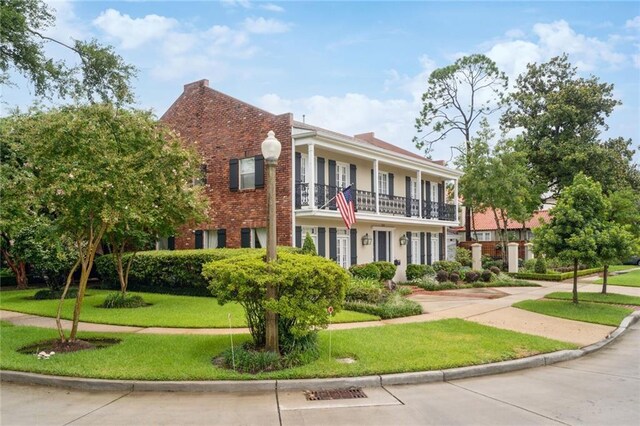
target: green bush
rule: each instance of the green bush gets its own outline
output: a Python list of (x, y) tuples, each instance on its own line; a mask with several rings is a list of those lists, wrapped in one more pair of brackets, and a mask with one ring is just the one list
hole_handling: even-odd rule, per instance
[(437, 261), (432, 264), (433, 268), (436, 272), (441, 271), (445, 271), (449, 273), (454, 272), (459, 272), (459, 271), (462, 267), (462, 266), (459, 262), (455, 261), (448, 261), (445, 260), (441, 261)]
[[(209, 289), (221, 305), (231, 301), (237, 302), (243, 306), (251, 334), (256, 347), (264, 347), (266, 337), (264, 320), (266, 308), (279, 315), (279, 337), (281, 347), (284, 353), (294, 350), (298, 341), (305, 341), (320, 328), (328, 326), (328, 316), (327, 309), (330, 305), (337, 311), (341, 310), (345, 295), (345, 288), (349, 279), (348, 274), (336, 263), (323, 257), (283, 251), (279, 253), (276, 261), (267, 263), (263, 251), (255, 251), (242, 255), (207, 263), (203, 267), (203, 275), (209, 283)], [(265, 300), (267, 282), (278, 288), (278, 300)]]
[(317, 251), (315, 245), (311, 236), (309, 233), (307, 233), (302, 247), (302, 253), (307, 254), (316, 255)]
[(431, 275), (436, 274), (434, 270), (430, 265), (414, 264), (408, 264), (406, 271), (406, 276), (408, 281), (419, 279), (427, 275)]
[(486, 256), (482, 256), (481, 263), (483, 269), (488, 269), (492, 267), (496, 267), (500, 269), (504, 269), (505, 265), (502, 259), (501, 258), (495, 259), (485, 255)]
[(544, 257), (540, 256), (536, 259), (534, 266), (534, 272), (537, 274), (546, 274), (547, 272), (547, 268), (546, 263)]
[(459, 288), (454, 283), (447, 281), (440, 283), (430, 278), (426, 278), (421, 280), (420, 282), (416, 283), (417, 286), (425, 290), (430, 291), (436, 291), (441, 290), (454, 289)]
[(491, 266), (489, 269), (493, 274), (497, 276), (501, 274), (501, 269), (495, 266)]
[(370, 264), (376, 266), (380, 272), (380, 279), (384, 281), (391, 280), (393, 279), (396, 273), (397, 267), (393, 263), (384, 261), (377, 261)]
[(356, 265), (350, 266), (349, 271), (353, 277), (357, 278), (368, 279), (381, 280), (381, 275), (380, 270), (375, 264), (370, 263), (368, 264)]
[(112, 309), (115, 308), (136, 308), (146, 306), (146, 304), (142, 298), (142, 297), (138, 295), (124, 294), (121, 292), (109, 293), (100, 307)]
[(532, 274), (535, 270), (536, 259), (532, 258), (532, 259), (527, 260), (523, 263), (522, 270), (524, 272), (532, 272)]
[(465, 281), (468, 283), (473, 283), (477, 281), (480, 277), (480, 273), (479, 273), (476, 271), (468, 271), (465, 276)]
[(461, 247), (456, 247), (455, 261), (459, 262), (462, 266), (468, 266), (468, 267), (472, 266), (472, 255), (471, 250)]
[(435, 279), (439, 282), (441, 283), (449, 280), (449, 273), (445, 270), (439, 270), (436, 274), (436, 275)]
[[(135, 256), (130, 271), (128, 289), (132, 291), (141, 291), (204, 296), (212, 296), (206, 288), (208, 284), (202, 274), (202, 268), (205, 263), (217, 260), (221, 260), (253, 253), (266, 254), (266, 249), (197, 249), (199, 250), (155, 251), (138, 252)], [(120, 287), (112, 255), (105, 255), (95, 259), (95, 264), (97, 272), (102, 281), (103, 288), (112, 289), (119, 289)], [(299, 252), (299, 249), (284, 247), (279, 247), (277, 252)], [(127, 262), (133, 253), (124, 253), (123, 262)]]
[[(522, 273), (517, 273), (511, 275), (518, 279), (529, 279), (551, 281), (562, 281), (573, 277), (573, 272), (559, 273), (548, 273), (544, 274), (528, 273)], [(578, 277), (582, 276), (589, 275), (603, 271), (603, 267), (597, 267), (578, 271), (577, 275)]]
[(361, 302), (348, 302), (344, 305), (346, 309), (378, 316), (384, 319), (388, 319), (422, 314), (422, 309), (419, 303), (404, 298), (398, 294), (392, 294), (386, 301), (380, 304), (376, 304)]
[(345, 300), (349, 302), (360, 301), (371, 303), (378, 303), (383, 299), (384, 289), (379, 280), (358, 278), (353, 278), (346, 284)]
[(234, 348), (234, 351), (230, 348), (224, 351), (220, 356), (221, 365), (226, 368), (231, 369), (235, 366), (236, 372), (254, 374), (282, 369), (282, 361), (280, 356), (274, 352), (254, 350), (248, 345), (245, 344)]
[[(38, 300), (58, 300), (61, 298), (63, 290), (59, 289), (46, 288), (39, 290), (34, 294), (33, 299)], [(67, 299), (75, 298), (77, 295), (77, 288), (70, 288), (67, 293), (65, 297)]]
[(492, 271), (491, 271), (487, 269), (481, 272), (481, 280), (486, 283), (488, 283), (494, 280), (495, 280), (495, 276)]
[(459, 273), (453, 272), (450, 274), (449, 275), (449, 280), (454, 283), (457, 283), (459, 280), (460, 282), (460, 277)]

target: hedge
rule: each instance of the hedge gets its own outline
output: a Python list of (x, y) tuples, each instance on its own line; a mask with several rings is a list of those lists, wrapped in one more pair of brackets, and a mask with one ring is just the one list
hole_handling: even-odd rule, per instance
[[(546, 274), (529, 273), (525, 272), (511, 273), (510, 275), (515, 278), (522, 279), (531, 279), (549, 281), (563, 281), (572, 278), (574, 274), (572, 270), (571, 272)], [(577, 276), (584, 276), (589, 275), (601, 272), (605, 269), (602, 267), (598, 267), (596, 268), (585, 269), (577, 271)]]
[[(136, 253), (130, 271), (128, 289), (132, 291), (140, 291), (205, 296), (212, 296), (207, 287), (208, 283), (202, 275), (202, 265), (208, 262), (230, 258), (257, 251), (267, 254), (265, 249), (246, 249), (205, 249), (168, 251), (170, 250), (146, 251)], [(120, 287), (112, 255), (104, 255), (95, 259), (95, 265), (103, 287), (116, 289)], [(279, 247), (277, 251), (298, 252), (299, 249), (287, 247)], [(127, 261), (133, 253), (124, 253), (123, 262)]]

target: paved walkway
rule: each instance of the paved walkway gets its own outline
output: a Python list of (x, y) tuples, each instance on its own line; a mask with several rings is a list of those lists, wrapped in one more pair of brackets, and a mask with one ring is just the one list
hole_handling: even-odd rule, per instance
[[(338, 324), (332, 324), (330, 328), (336, 330), (383, 326), (389, 324), (399, 324), (432, 321), (448, 318), (459, 318), (487, 325), (578, 344), (584, 346), (600, 341), (616, 328), (612, 327), (562, 319), (525, 311), (510, 307), (514, 302), (530, 299), (537, 299), (553, 291), (571, 291), (571, 283), (564, 283), (537, 281), (543, 287), (507, 287), (496, 289), (478, 289), (443, 291), (436, 294), (421, 294), (410, 297), (422, 305), (424, 314), (415, 316), (388, 320)], [(107, 332), (127, 332), (153, 334), (194, 334), (213, 335), (230, 334), (230, 329), (212, 329), (137, 327), (98, 324), (81, 322), (78, 327), (82, 331)], [(50, 328), (56, 328), (55, 319), (8, 311), (0, 310), (0, 320), (5, 320), (14, 324)], [(609, 286), (609, 292), (640, 296), (640, 288), (615, 286)], [(602, 286), (583, 282), (578, 284), (580, 292), (599, 292)], [(236, 328), (231, 331), (236, 334), (249, 333), (247, 328)], [(63, 321), (65, 327), (70, 327), (70, 321)], [(493, 298), (497, 295), (503, 296), (498, 298)]]

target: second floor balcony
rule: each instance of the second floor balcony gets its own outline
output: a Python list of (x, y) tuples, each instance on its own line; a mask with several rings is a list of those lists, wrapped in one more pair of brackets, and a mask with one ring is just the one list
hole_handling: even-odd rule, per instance
[[(455, 204), (449, 204), (442, 202), (434, 202), (427, 200), (422, 200), (422, 206), (419, 199), (408, 198), (394, 195), (380, 194), (376, 197), (376, 192), (355, 189), (354, 194), (356, 212), (363, 212), (403, 217), (423, 218), (428, 220), (457, 221)], [(311, 192), (309, 183), (296, 183), (295, 188), (295, 205), (296, 209), (312, 208), (326, 210), (336, 210), (336, 203), (334, 198), (340, 189), (336, 186), (320, 184), (314, 184), (314, 199), (312, 204), (310, 197)]]

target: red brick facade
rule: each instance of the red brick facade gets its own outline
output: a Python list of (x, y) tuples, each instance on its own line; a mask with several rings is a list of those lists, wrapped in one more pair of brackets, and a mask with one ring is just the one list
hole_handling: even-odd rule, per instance
[(176, 249), (190, 249), (195, 247), (193, 229), (226, 229), (226, 247), (240, 248), (241, 228), (266, 228), (266, 188), (233, 191), (229, 190), (229, 160), (261, 155), (261, 145), (269, 130), (273, 130), (277, 139), (282, 143), (282, 149), (276, 172), (277, 245), (292, 245), (292, 127), (293, 119), (291, 114), (274, 115), (209, 88), (207, 79), (184, 85), (184, 91), (160, 119), (179, 133), (185, 142), (195, 145), (207, 166), (207, 180), (206, 193), (210, 201), (209, 222), (187, 227), (176, 238)]

